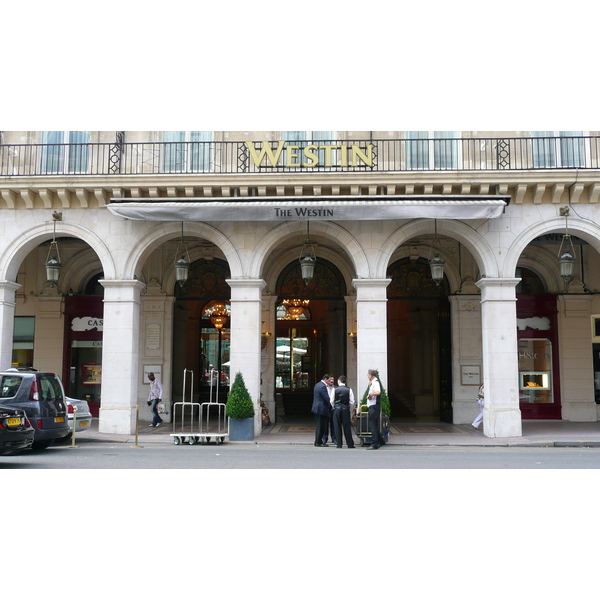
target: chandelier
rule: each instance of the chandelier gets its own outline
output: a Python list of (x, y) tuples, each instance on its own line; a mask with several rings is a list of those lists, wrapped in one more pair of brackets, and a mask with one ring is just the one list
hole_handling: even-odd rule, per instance
[(309, 306), (310, 300), (308, 299), (303, 300), (299, 299), (285, 299), (281, 302), (286, 308), (286, 319), (299, 320), (304, 313), (304, 309)]
[(213, 306), (210, 316), (210, 319), (213, 325), (216, 329), (221, 330), (226, 323), (229, 317), (229, 312), (227, 308), (224, 304), (218, 303)]

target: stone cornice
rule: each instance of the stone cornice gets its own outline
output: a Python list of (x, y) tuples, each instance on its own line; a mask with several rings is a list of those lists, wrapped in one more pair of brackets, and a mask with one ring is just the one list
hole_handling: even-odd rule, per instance
[(515, 204), (566, 203), (569, 199), (573, 203), (598, 203), (600, 196), (600, 171), (564, 170), (499, 171), (462, 171), (358, 172), (239, 174), (210, 174), (78, 176), (38, 177), (0, 177), (0, 208), (18, 209), (79, 208), (103, 208), (112, 198), (153, 199), (157, 200), (202, 197), (212, 198), (277, 197), (283, 196), (314, 197), (325, 195), (355, 195), (359, 196), (405, 194), (510, 194)]

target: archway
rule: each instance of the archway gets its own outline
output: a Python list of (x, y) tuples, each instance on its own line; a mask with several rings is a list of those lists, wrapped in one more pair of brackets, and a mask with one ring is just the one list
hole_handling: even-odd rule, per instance
[[(176, 282), (174, 293), (175, 298), (173, 326), (173, 400), (180, 400), (186, 394), (185, 400), (189, 400), (189, 387), (183, 390), (183, 378), (179, 376), (186, 368), (194, 372), (193, 391), (194, 399), (202, 402), (207, 401), (212, 396), (224, 400), (229, 389), (229, 368), (230, 334), (229, 322), (231, 289), (226, 280), (231, 277), (229, 266), (226, 261), (215, 258), (210, 260), (200, 259), (191, 264), (188, 279), (183, 286)], [(223, 319), (215, 319), (215, 309), (224, 312)]]
[(336, 376), (346, 373), (346, 283), (339, 269), (331, 261), (318, 257), (312, 280), (306, 286), (302, 279), (299, 261), (290, 262), (280, 273), (276, 286), (277, 310), (275, 351), (276, 355), (275, 384), (276, 396), (282, 406), (278, 406), (278, 413), (282, 408), (285, 416), (300, 417), (310, 416), (314, 386), (324, 373), (331, 373)]
[(391, 281), (387, 289), (388, 303), (388, 393), (394, 419), (441, 420), (452, 423), (450, 308), (448, 300), (449, 286), (446, 277), (439, 286), (433, 282), (427, 260), (420, 258), (413, 260), (405, 258), (391, 264), (387, 274)]

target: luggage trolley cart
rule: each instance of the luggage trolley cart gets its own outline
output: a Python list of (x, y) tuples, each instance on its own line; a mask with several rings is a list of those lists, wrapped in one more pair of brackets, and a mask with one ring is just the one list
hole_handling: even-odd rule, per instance
[[(368, 417), (368, 409), (367, 405), (361, 405), (357, 414), (356, 427), (356, 435), (360, 438), (362, 447), (372, 443), (372, 438), (369, 426)], [(381, 432), (386, 443), (388, 442), (389, 428), (389, 417), (381, 412), (380, 417), (380, 422)]]
[[(219, 373), (216, 369), (211, 369), (210, 374), (210, 391), (209, 402), (201, 404), (200, 409), (200, 432), (198, 438), (201, 444), (208, 444), (213, 436), (217, 445), (223, 443), (229, 434), (227, 418), (225, 413), (226, 407), (225, 403), (218, 403), (219, 389)], [(211, 415), (213, 418), (213, 424), (214, 429), (211, 432)], [(213, 401), (213, 387), (216, 391), (215, 398)], [(216, 415), (216, 424), (214, 421)], [(216, 385), (212, 384), (216, 381)]]
[[(194, 432), (195, 414), (195, 410), (198, 409), (198, 432), (199, 426), (200, 404), (193, 402), (193, 371), (188, 369), (184, 369), (183, 374), (183, 402), (178, 402), (173, 404), (173, 433), (169, 434), (173, 437), (176, 446), (187, 440), (190, 445), (194, 445), (197, 441), (197, 435), (199, 434)], [(191, 380), (189, 394), (189, 401), (186, 402), (186, 376), (188, 372), (191, 374)], [(179, 407), (181, 409), (180, 428), (180, 432), (175, 432), (178, 422), (177, 413)], [(187, 425), (186, 412), (189, 412), (189, 432), (186, 431)]]

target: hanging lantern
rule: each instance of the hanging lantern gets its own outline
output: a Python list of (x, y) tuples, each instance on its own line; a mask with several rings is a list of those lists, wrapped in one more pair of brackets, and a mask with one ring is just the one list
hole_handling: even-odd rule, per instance
[(309, 222), (307, 222), (307, 237), (303, 244), (301, 251), (299, 260), (300, 264), (302, 278), (306, 286), (310, 283), (314, 275), (314, 271), (316, 262), (316, 257), (313, 244), (309, 237)]
[(429, 264), (432, 278), (436, 285), (439, 286), (443, 280), (444, 274), (444, 269), (445, 261), (439, 257), (439, 253), (435, 253), (433, 259), (431, 256), (433, 249), (439, 247), (440, 245), (437, 233), (437, 220), (434, 220), (434, 237), (429, 255)]
[(57, 241), (55, 236), (56, 232), (56, 221), (62, 220), (62, 213), (54, 211), (52, 215), (53, 219), (53, 238), (48, 251), (47, 259), (45, 263), (46, 277), (47, 282), (53, 286), (58, 283), (61, 265), (60, 260), (60, 255)]
[[(45, 264), (46, 274), (46, 279), (48, 283), (55, 284), (58, 282), (60, 273), (61, 264), (58, 249), (57, 243), (52, 241), (48, 257), (48, 259)], [(55, 255), (51, 256), (51, 254), (54, 250)]]
[(179, 260), (176, 261), (175, 264), (176, 280), (182, 287), (187, 280), (189, 272), (190, 265), (189, 261), (186, 260), (184, 255), (182, 255)]
[(181, 237), (176, 255), (180, 255), (179, 259), (175, 261), (174, 265), (175, 269), (176, 279), (180, 286), (183, 286), (188, 279), (190, 264), (189, 254), (184, 240), (183, 231), (183, 221), (181, 224), (182, 229), (181, 233)]
[(558, 258), (558, 264), (560, 268), (560, 275), (567, 286), (573, 279), (573, 266), (575, 263), (575, 252), (573, 251), (572, 253), (566, 250)]
[(434, 282), (439, 286), (443, 280), (444, 274), (444, 269), (445, 261), (438, 256), (440, 255), (436, 253), (433, 258), (429, 260), (429, 264), (431, 271), (431, 275)]

